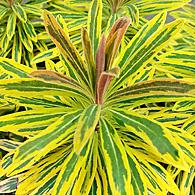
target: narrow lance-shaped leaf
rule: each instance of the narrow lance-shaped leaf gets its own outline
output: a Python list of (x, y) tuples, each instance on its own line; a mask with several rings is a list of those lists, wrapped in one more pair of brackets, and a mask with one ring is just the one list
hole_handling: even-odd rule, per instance
[(103, 104), (104, 100), (104, 96), (107, 89), (110, 83), (113, 78), (118, 76), (119, 70), (119, 68), (117, 67), (115, 68), (114, 68), (106, 72), (105, 71), (101, 73), (101, 74), (97, 82), (96, 95), (96, 102), (99, 104)]
[(14, 78), (27, 78), (29, 77), (29, 73), (30, 73), (34, 70), (31, 68), (14, 61), (13, 59), (4, 58), (0, 57), (0, 69), (5, 73), (10, 76)]
[(90, 138), (91, 137), (93, 137), (94, 132), (99, 120), (100, 115), (101, 111), (101, 106), (96, 104), (93, 104), (85, 109), (79, 119), (77, 128), (74, 135), (74, 150), (78, 155), (82, 150), (85, 145), (86, 145)]
[(136, 1), (135, 4), (138, 8), (140, 12), (141, 15), (145, 15), (156, 14), (162, 11), (168, 11), (179, 8), (191, 1), (189, 0), (160, 0), (162, 1), (154, 0), (153, 1), (147, 0), (144, 0), (140, 1)]
[[(10, 175), (13, 175), (21, 172), (27, 169), (33, 164), (52, 150), (60, 146), (63, 142), (67, 135), (68, 136), (74, 130), (76, 121), (78, 120), (80, 114), (80, 110), (76, 112), (70, 113), (65, 115), (60, 118), (46, 129), (46, 130), (31, 138), (18, 147), (14, 155), (14, 163), (10, 166), (8, 171)], [(19, 166), (22, 165), (24, 166)]]
[(139, 22), (139, 9), (133, 4), (131, 4), (127, 6), (127, 12), (129, 15), (132, 21), (132, 24), (136, 26), (138, 26)]
[(34, 71), (31, 73), (29, 74), (33, 77), (43, 79), (43, 80), (53, 82), (55, 83), (68, 84), (72, 85), (76, 87), (80, 87), (79, 83), (75, 80), (67, 76), (53, 71), (47, 70), (36, 70), (38, 71)]
[(137, 160), (132, 154), (131, 151), (130, 151), (128, 146), (127, 145), (125, 146), (127, 151), (128, 156), (128, 160), (131, 171), (131, 183), (134, 193), (135, 194), (142, 195), (146, 194), (147, 189), (146, 186), (146, 182), (143, 177), (143, 173)]
[(130, 19), (127, 17), (123, 17), (119, 19), (118, 19), (115, 23), (111, 29), (106, 42), (106, 63), (105, 61), (106, 66), (106, 70), (107, 70), (112, 67), (113, 63), (114, 60), (118, 51), (118, 49), (120, 45), (122, 39), (130, 23)]
[(123, 89), (117, 91), (112, 97), (114, 99), (119, 98), (122, 100), (122, 98), (126, 98), (124, 100), (129, 97), (136, 94), (146, 94), (154, 92), (158, 92), (158, 94), (170, 93), (169, 94), (170, 96), (172, 92), (173, 95), (180, 94), (190, 94), (188, 95), (195, 93), (195, 84), (189, 82), (181, 81), (183, 80), (169, 79), (154, 79), (156, 80), (140, 82), (132, 86), (127, 87)]
[(0, 93), (3, 94), (8, 95), (12, 97), (20, 96), (23, 97), (40, 97), (41, 94), (43, 96), (48, 95), (64, 96), (68, 96), (72, 95), (73, 96), (88, 97), (80, 89), (68, 84), (64, 85), (55, 83), (50, 83), (39, 79), (31, 78), (23, 78), (21, 79), (13, 79), (5, 80), (2, 82), (0, 82)]
[(32, 63), (38, 63), (54, 58), (60, 55), (60, 53), (58, 49), (56, 48), (51, 48), (53, 49), (49, 49), (45, 51), (44, 49), (44, 51), (39, 53), (32, 59)]
[(102, 0), (93, 0), (91, 4), (90, 11), (89, 9), (88, 22), (88, 28), (89, 36), (91, 41), (93, 52), (94, 59), (95, 59), (96, 53), (98, 46), (101, 34), (101, 30), (102, 14)]
[(195, 67), (194, 69), (195, 59), (194, 52), (192, 51), (183, 51), (178, 50), (176, 51), (166, 52), (158, 57), (158, 61), (154, 63), (156, 69), (159, 70), (171, 73), (175, 75), (191, 77), (193, 77), (195, 73)]
[(31, 40), (36, 42), (37, 40), (37, 35), (33, 26), (31, 22), (27, 21), (28, 22), (22, 23), (24, 30), (26, 34)]
[(19, 25), (18, 28), (18, 30), (20, 39), (23, 44), (28, 51), (31, 52), (33, 51), (33, 46), (32, 42), (26, 35), (24, 29), (23, 31), (23, 27), (22, 29)]
[(48, 125), (52, 124), (54, 122), (60, 117), (67, 113), (68, 109), (67, 111), (65, 108), (44, 108), (46, 109), (36, 110), (31, 110), (20, 112), (18, 112), (2, 116), (0, 118), (1, 121), (0, 126), (2, 132), (9, 132), (14, 133), (18, 135), (25, 136), (29, 137), (43, 130), (41, 128), (46, 129)]
[(8, 39), (11, 40), (15, 32), (16, 22), (16, 16), (13, 12), (12, 14), (10, 14), (9, 18), (8, 18), (6, 30)]
[[(140, 30), (133, 38), (126, 47), (119, 55), (119, 57), (116, 63), (116, 65), (117, 65), (122, 68), (121, 73), (121, 75), (118, 80), (114, 83), (114, 87), (120, 87), (129, 77), (130, 76), (132, 77), (140, 68), (148, 64), (149, 60), (153, 59), (154, 56), (161, 49), (162, 49), (169, 40), (169, 39), (173, 37), (175, 33), (177, 33), (183, 22), (179, 21), (178, 21), (171, 23), (167, 26), (162, 29), (162, 25), (163, 26), (165, 21), (166, 15), (165, 13), (161, 13), (155, 17), (150, 21), (146, 24)], [(158, 47), (158, 51), (157, 50)]]
[(20, 144), (20, 142), (13, 141), (6, 139), (0, 139), (0, 149), (4, 149), (3, 150), (8, 152), (13, 150), (17, 148)]
[(81, 31), (82, 44), (83, 52), (87, 66), (87, 70), (90, 80), (92, 87), (96, 86), (95, 85), (95, 64), (93, 54), (92, 48), (91, 41), (88, 34), (87, 30), (84, 28), (82, 28)]
[[(52, 189), (55, 182), (58, 174), (61, 169), (61, 168), (71, 149), (71, 147), (70, 146), (66, 146), (61, 149), (62, 150), (57, 150), (56, 152), (51, 154), (47, 156), (42, 160), (32, 166), (30, 170), (26, 171), (26, 173), (21, 175), (20, 179), (19, 177), (19, 182), (20, 184), (17, 189), (16, 195), (24, 194), (28, 194), (32, 193), (38, 195), (39, 195), (43, 194), (45, 190), (46, 192), (48, 187)], [(52, 184), (49, 183), (53, 177), (54, 175), (55, 179), (52, 183)], [(29, 183), (33, 183), (33, 185), (29, 185)], [(28, 188), (25, 187), (28, 185)]]
[(4, 8), (0, 10), (0, 21), (2, 19), (5, 14), (6, 14), (9, 9), (8, 8)]
[(73, 151), (71, 152), (64, 162), (64, 163), (58, 176), (56, 182), (52, 191), (52, 194), (56, 195), (61, 194), (66, 194), (69, 190), (76, 177), (77, 177), (80, 170), (83, 165), (84, 163), (85, 165), (90, 150), (93, 138), (91, 137), (89, 141), (84, 147), (81, 152), (80, 155), (78, 155)]
[(2, 194), (7, 193), (11, 193), (15, 191), (16, 191), (18, 183), (18, 178), (16, 177), (11, 177), (2, 181), (0, 181), (0, 193)]
[(25, 11), (22, 6), (18, 3), (14, 3), (12, 7), (12, 8), (14, 12), (17, 16), (22, 22), (26, 22), (27, 20), (27, 15)]
[(51, 38), (56, 45), (64, 56), (67, 59), (74, 70), (74, 72), (78, 78), (78, 79), (81, 83), (83, 80), (86, 84), (90, 81), (88, 81), (87, 72), (86, 72), (84, 63), (78, 52), (74, 46), (71, 42), (69, 38), (65, 33), (61, 27), (57, 22), (53, 15), (52, 16), (49, 12), (45, 11), (44, 14), (44, 21), (46, 28), (47, 31), (51, 37)]
[(121, 140), (116, 131), (105, 119), (101, 119), (100, 122), (100, 137), (103, 154), (104, 161), (106, 166), (107, 173), (112, 193), (118, 195), (131, 193), (130, 182), (131, 178), (130, 169), (128, 161), (126, 152)]
[(173, 137), (166, 128), (164, 128), (158, 123), (152, 120), (134, 113), (132, 112), (128, 112), (121, 109), (122, 110), (111, 110), (113, 116), (118, 122), (122, 124), (126, 127), (131, 129), (131, 131), (137, 135), (143, 137), (144, 135), (144, 139), (154, 148), (154, 152), (157, 154), (159, 153), (165, 160), (169, 162), (174, 164), (176, 166), (183, 167), (183, 161), (180, 155), (180, 153), (178, 149), (179, 148), (175, 141)]
[(91, 153), (92, 155), (91, 159), (91, 163), (88, 163), (86, 169), (88, 169), (86, 178), (84, 184), (82, 188), (82, 193), (86, 193), (87, 194), (89, 193), (93, 183), (95, 176), (97, 172), (97, 168), (98, 164), (97, 165), (98, 151), (98, 134), (99, 133), (95, 132), (94, 139), (93, 148)]
[(6, 33), (1, 37), (0, 44), (2, 45), (0, 45), (3, 52), (6, 52), (8, 48), (9, 44), (9, 40), (7, 36), (7, 33)]
[(106, 38), (104, 34), (103, 34), (101, 38), (99, 46), (97, 50), (96, 59), (96, 82), (98, 81), (100, 76), (103, 71), (105, 71), (105, 52)]
[(22, 42), (20, 40), (19, 36), (17, 32), (15, 32), (14, 40), (13, 42), (12, 55), (12, 59), (16, 60), (15, 61), (20, 63), (21, 62), (22, 52)]

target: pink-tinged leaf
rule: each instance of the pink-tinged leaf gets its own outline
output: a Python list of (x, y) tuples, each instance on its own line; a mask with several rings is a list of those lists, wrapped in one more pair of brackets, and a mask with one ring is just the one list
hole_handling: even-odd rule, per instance
[(130, 25), (130, 18), (126, 17), (121, 17), (123, 18), (118, 19), (114, 25), (113, 26), (108, 36), (106, 44), (106, 69), (109, 69), (112, 65), (114, 59), (116, 55), (121, 42), (123, 37), (127, 30), (129, 25)]
[(119, 68), (117, 67), (114, 68), (106, 72), (105, 71), (101, 73), (100, 77), (99, 78), (97, 83), (96, 94), (97, 94), (96, 99), (96, 103), (99, 104), (103, 104), (104, 102), (104, 98), (103, 100), (105, 92), (108, 87), (110, 83), (113, 78), (118, 76), (119, 72)]
[(43, 79), (43, 80), (57, 83), (68, 84), (76, 86), (79, 86), (78, 82), (71, 78), (67, 76), (53, 71), (47, 70), (38, 70), (36, 71), (32, 71), (34, 72), (30, 73), (30, 76), (37, 78)]
[(67, 62), (67, 63), (71, 68), (79, 81), (82, 82), (82, 80), (85, 84), (89, 85), (89, 80), (84, 62), (83, 61), (83, 60), (79, 54), (78, 50), (74, 46), (69, 38), (56, 20), (54, 16), (50, 13), (48, 11), (44, 11), (44, 22), (46, 30), (50, 36), (50, 37), (54, 43), (60, 51), (65, 58)]
[(104, 34), (103, 34), (98, 48), (96, 56), (96, 80), (97, 82), (102, 72), (105, 71), (105, 54), (106, 38)]

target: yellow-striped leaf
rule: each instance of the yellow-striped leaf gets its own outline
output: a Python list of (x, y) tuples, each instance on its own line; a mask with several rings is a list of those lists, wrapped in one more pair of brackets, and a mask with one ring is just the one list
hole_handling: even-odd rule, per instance
[(19, 26), (18, 25), (18, 30), (20, 39), (26, 49), (30, 52), (34, 51), (33, 50), (33, 44), (31, 40), (27, 37), (24, 30)]
[(131, 190), (130, 186), (131, 176), (130, 169), (125, 149), (115, 129), (106, 120), (102, 119), (100, 121), (100, 137), (103, 154), (104, 161), (106, 166), (107, 173), (112, 194), (118, 195), (123, 194), (131, 194)]
[(167, 162), (172, 163), (176, 166), (180, 166), (180, 167), (184, 166), (183, 163), (183, 159), (181, 158), (181, 154), (178, 146), (175, 141), (173, 137), (167, 129), (163, 127), (157, 122), (153, 120), (143, 116), (138, 115), (133, 112), (129, 112), (122, 110), (112, 110), (113, 117), (121, 124), (126, 127), (129, 128), (132, 132), (141, 137), (154, 149), (153, 152), (166, 160)]
[(0, 193), (2, 194), (7, 193), (11, 193), (15, 191), (17, 187), (18, 181), (17, 177), (11, 177), (2, 181), (0, 181)]
[(101, 111), (101, 106), (96, 104), (93, 104), (85, 109), (81, 115), (79, 119), (77, 128), (74, 135), (74, 150), (78, 155), (82, 150), (85, 145), (86, 145), (90, 138), (91, 137), (93, 137), (94, 132), (99, 120), (100, 115)]
[(37, 39), (37, 35), (33, 26), (31, 22), (27, 21), (28, 22), (22, 23), (23, 28), (25, 32), (28, 37), (29, 38), (33, 41), (35, 41), (36, 43)]
[(78, 52), (75, 47), (71, 42), (70, 40), (61, 27), (56, 20), (55, 17), (48, 12), (45, 11), (44, 14), (44, 21), (46, 28), (47, 31), (51, 37), (51, 38), (56, 45), (67, 60), (74, 71), (74, 72), (78, 79), (79, 78), (80, 78), (80, 82), (84, 81), (87, 84), (89, 82), (87, 76), (84, 63)]
[(120, 87), (124, 82), (128, 80), (130, 76), (132, 77), (140, 68), (146, 66), (161, 49), (166, 46), (166, 45), (174, 36), (180, 29), (183, 24), (183, 22), (179, 20), (170, 23), (163, 28), (162, 27), (164, 24), (166, 15), (164, 14), (166, 13), (163, 13), (159, 14), (146, 24), (142, 28), (134, 37), (129, 43), (124, 50), (119, 56), (118, 63), (117, 63), (120, 68), (121, 66), (121, 73), (119, 79), (114, 83), (114, 87)]
[(12, 14), (10, 14), (9, 18), (8, 18), (6, 30), (8, 39), (11, 40), (12, 38), (15, 33), (16, 21), (16, 16), (13, 12)]
[(19, 36), (17, 32), (15, 32), (15, 34), (13, 42), (12, 55), (12, 59), (16, 60), (15, 61), (20, 63), (21, 62), (22, 52), (22, 43), (19, 38)]
[(19, 112), (14, 113), (3, 116), (0, 117), (1, 122), (0, 124), (0, 128), (2, 132), (11, 132), (19, 135), (24, 136), (30, 137), (45, 129), (59, 118), (65, 114), (67, 113), (67, 109), (63, 108), (48, 108), (37, 111), (39, 110), (34, 110)]
[(45, 51), (41, 52), (32, 59), (32, 63), (39, 63), (45, 61), (49, 59), (55, 58), (55, 57), (59, 56), (59, 52), (57, 48), (51, 48), (53, 49), (49, 49)]
[(14, 12), (17, 16), (22, 22), (26, 22), (27, 20), (27, 15), (25, 11), (19, 3), (14, 3), (12, 7), (12, 8)]
[(2, 8), (4, 9), (0, 9), (0, 21), (2, 19), (9, 9), (7, 8)]
[(137, 5), (131, 4), (127, 6), (128, 15), (129, 15), (132, 21), (132, 25), (134, 26), (138, 26), (139, 24), (139, 9), (135, 6)]
[(155, 62), (155, 66), (157, 70), (163, 71), (171, 73), (175, 75), (186, 77), (194, 77), (195, 71), (194, 65), (195, 63), (195, 59), (194, 52), (192, 51), (183, 51), (177, 50), (179, 51), (174, 51), (168, 52), (158, 57), (158, 62)]
[(162, 101), (166, 102), (188, 100), (192, 101), (194, 99), (193, 95), (195, 92), (195, 85), (192, 83), (179, 80), (169, 79), (155, 79), (157, 80), (147, 81), (141, 82), (123, 89), (119, 90), (113, 94), (111, 98), (110, 97), (110, 102), (114, 103), (122, 107), (128, 106), (129, 107), (135, 107), (142, 104), (157, 102), (162, 102)]
[(20, 144), (20, 142), (13, 141), (6, 139), (0, 139), (0, 149), (4, 150), (5, 151), (9, 152), (17, 148)]
[[(81, 35), (82, 41), (83, 51), (85, 59), (87, 65), (87, 69), (89, 76), (90, 80), (93, 81), (94, 81), (94, 80), (95, 74), (94, 76), (95, 70), (95, 64), (93, 54), (92, 48), (91, 41), (89, 38), (89, 36), (87, 30), (84, 28), (82, 28)], [(94, 86), (94, 82), (92, 85)]]
[(83, 164), (85, 164), (91, 147), (91, 145), (93, 138), (91, 137), (88, 143), (88, 144), (85, 145), (80, 154), (81, 155), (77, 155), (74, 151), (71, 152), (64, 162), (64, 163), (58, 176), (56, 182), (52, 191), (52, 194), (56, 195), (61, 194), (65, 194), (70, 190), (71, 186), (78, 174)]
[(140, 1), (136, 1), (135, 3), (139, 10), (142, 15), (145, 15), (156, 14), (162, 11), (168, 11), (176, 9), (180, 7), (181, 7), (191, 1), (189, 0), (160, 0), (162, 1), (156, 0), (151, 1), (149, 0), (142, 0)]
[(93, 0), (91, 3), (91, 5), (88, 16), (88, 31), (92, 46), (93, 54), (95, 60), (96, 54), (96, 53), (98, 46), (101, 34), (101, 30), (102, 16), (102, 0)]
[(71, 133), (72, 133), (75, 127), (75, 123), (78, 119), (80, 114), (80, 111), (76, 111), (78, 112), (70, 113), (65, 115), (60, 118), (46, 129), (46, 130), (31, 138), (27, 141), (20, 145), (15, 152), (13, 162), (11, 166), (9, 166), (9, 170), (7, 170), (10, 175), (14, 175), (23, 171), (27, 169), (33, 164), (52, 150), (58, 147), (62, 144), (64, 143), (66, 137)]
[(20, 96), (23, 97), (35, 97), (40, 98), (38, 97), (48, 95), (65, 96), (75, 96), (86, 97), (86, 95), (79, 89), (67, 84), (65, 85), (54, 83), (45, 82), (45, 81), (33, 78), (23, 78), (21, 79), (14, 79), (4, 80), (0, 82), (0, 93), (3, 94), (8, 95), (12, 97)]
[[(70, 151), (71, 147), (69, 146), (67, 147), (62, 147), (64, 148), (54, 153), (52, 153), (43, 159), (43, 160), (32, 166), (32, 169), (29, 170), (20, 176), (19, 181), (20, 185), (19, 185), (17, 190), (16, 195), (19, 195), (23, 193), (28, 194), (32, 193), (35, 194), (39, 195), (43, 193), (48, 190), (48, 188), (52, 189), (61, 168)], [(33, 185), (29, 185), (32, 184), (33, 182)], [(25, 187), (28, 186), (28, 188)]]
[(33, 69), (24, 65), (20, 64), (17, 62), (16, 62), (12, 59), (4, 58), (0, 57), (0, 69), (5, 73), (10, 76), (14, 78), (28, 78), (29, 76), (29, 72), (30, 74), (33, 70)]

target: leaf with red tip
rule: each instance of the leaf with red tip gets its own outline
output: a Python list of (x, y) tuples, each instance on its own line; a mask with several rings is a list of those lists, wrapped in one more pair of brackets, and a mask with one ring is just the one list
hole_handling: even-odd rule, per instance
[(118, 19), (114, 25), (113, 26), (111, 30), (107, 39), (106, 46), (106, 69), (109, 69), (112, 65), (113, 61), (115, 57), (119, 47), (122, 39), (127, 30), (128, 27), (131, 21), (130, 22), (130, 18), (126, 17), (121, 17), (123, 18)]
[(97, 104), (103, 104), (103, 99), (105, 92), (108, 87), (110, 83), (113, 78), (113, 77), (117, 77), (119, 73), (119, 68), (117, 67), (114, 68), (106, 72), (102, 72), (97, 83), (97, 89), (96, 87), (97, 92), (96, 101)]
[(105, 71), (105, 54), (106, 38), (104, 34), (103, 34), (100, 42), (99, 47), (97, 51), (96, 58), (96, 80), (98, 81), (99, 78), (102, 72)]

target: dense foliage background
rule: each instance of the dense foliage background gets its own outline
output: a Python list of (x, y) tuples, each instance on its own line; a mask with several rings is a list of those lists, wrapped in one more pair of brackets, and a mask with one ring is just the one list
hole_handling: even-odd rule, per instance
[(164, 1), (134, 0), (63, 0), (1, 0), (0, 5), (0, 194), (8, 193), (21, 195), (34, 194), (136, 194), (171, 194), (194, 195), (195, 157), (194, 145), (195, 123), (194, 117), (195, 105), (195, 17), (195, 7), (191, 0), (168, 0)]

